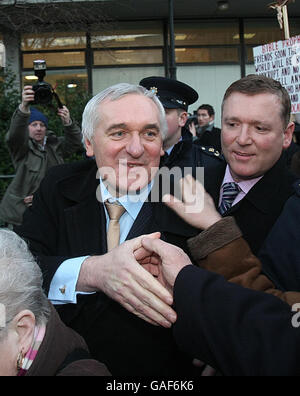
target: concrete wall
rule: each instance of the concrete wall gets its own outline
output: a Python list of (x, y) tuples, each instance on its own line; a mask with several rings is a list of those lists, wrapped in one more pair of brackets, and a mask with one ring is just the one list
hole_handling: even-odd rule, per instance
[(137, 84), (145, 77), (150, 76), (164, 76), (164, 67), (130, 67), (126, 68), (109, 68), (93, 69), (93, 94), (96, 94), (102, 90), (112, 85), (124, 82), (126, 83)]
[(21, 88), (21, 78), (20, 80), (21, 72), (20, 57), (19, 55), (20, 41), (19, 37), (15, 35), (7, 33), (3, 35), (3, 43), (5, 47), (6, 57), (6, 65), (15, 75), (16, 76), (15, 81), (15, 88), (18, 90), (22, 89)]
[[(216, 126), (221, 126), (221, 105), (224, 94), (229, 85), (240, 78), (240, 65), (217, 66), (210, 65), (206, 66), (181, 66), (177, 68), (177, 79), (193, 87), (199, 94), (199, 101), (189, 108), (190, 113), (197, 109), (202, 104), (210, 104), (215, 108), (216, 114)], [(106, 68), (93, 70), (93, 95), (112, 85), (123, 82), (138, 84), (141, 79), (148, 76), (164, 76), (164, 67), (135, 67), (133, 68)]]

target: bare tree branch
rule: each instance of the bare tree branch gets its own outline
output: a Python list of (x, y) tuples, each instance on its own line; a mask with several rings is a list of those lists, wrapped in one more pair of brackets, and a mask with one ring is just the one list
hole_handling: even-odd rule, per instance
[(17, 33), (21, 32), (34, 33), (38, 33), (42, 31), (55, 31), (63, 29), (64, 31), (73, 30), (77, 31), (81, 30), (88, 31), (91, 25), (96, 25), (98, 29), (109, 25), (111, 21), (106, 16), (103, 9), (103, 3), (95, 1), (91, 3), (74, 1), (71, 0), (63, 3), (40, 3), (34, 4), (22, 1), (15, 0), (12, 5), (1, 6), (0, 1), (0, 31), (13, 31)]

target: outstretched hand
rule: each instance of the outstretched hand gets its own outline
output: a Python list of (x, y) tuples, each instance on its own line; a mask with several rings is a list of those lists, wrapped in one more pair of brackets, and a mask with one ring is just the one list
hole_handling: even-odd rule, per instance
[(70, 113), (67, 107), (65, 106), (61, 107), (63, 108), (59, 108), (57, 113), (58, 115), (61, 119), (64, 126), (67, 126), (71, 124), (71, 118)]
[(191, 265), (191, 261), (182, 249), (158, 239), (151, 239), (146, 236), (142, 240), (142, 247), (135, 254), (136, 260), (155, 277), (156, 277), (158, 281), (172, 293), (173, 291), (174, 284), (179, 272), (187, 265)]
[(180, 180), (180, 184), (183, 198), (179, 199), (171, 195), (164, 195), (163, 200), (164, 203), (173, 210), (188, 223), (194, 227), (204, 230), (208, 228), (217, 222), (222, 218), (216, 209), (213, 201), (209, 194), (205, 190), (202, 184), (198, 181), (194, 179), (191, 175), (187, 175), (186, 177)]
[(20, 105), (20, 107), (21, 111), (25, 112), (25, 113), (30, 111), (30, 104), (34, 101), (35, 95), (34, 90), (33, 92), (32, 86), (27, 85), (25, 86), (24, 87), (22, 93), (22, 101)]
[(148, 265), (153, 265), (157, 262), (154, 256), (144, 249), (142, 245), (142, 241), (144, 237), (151, 240), (151, 238), (160, 238), (160, 233), (148, 234), (123, 243), (103, 256), (92, 256), (85, 260), (82, 267), (77, 285), (77, 291), (84, 292), (90, 292), (101, 291), (111, 298), (119, 303), (130, 312), (142, 319), (154, 325), (159, 325), (168, 328), (176, 321), (177, 317), (175, 312), (171, 307), (173, 300), (172, 294), (140, 264), (138, 260)]

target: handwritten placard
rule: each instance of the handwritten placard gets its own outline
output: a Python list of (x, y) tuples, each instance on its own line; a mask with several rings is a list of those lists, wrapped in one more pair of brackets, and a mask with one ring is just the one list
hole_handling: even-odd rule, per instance
[(289, 39), (260, 46), (253, 49), (255, 67), (257, 75), (264, 75), (280, 82), (287, 90), (290, 96), (292, 104), (292, 114), (300, 113), (300, 35)]

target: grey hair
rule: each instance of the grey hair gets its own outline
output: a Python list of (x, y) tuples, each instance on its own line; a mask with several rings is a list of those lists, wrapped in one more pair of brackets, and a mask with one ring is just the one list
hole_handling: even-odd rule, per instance
[(43, 291), (42, 286), (42, 274), (40, 269), (29, 250), (27, 244), (18, 235), (11, 231), (6, 229), (0, 229), (0, 303), (5, 313), (5, 327), (0, 327), (0, 341), (6, 334), (10, 323), (18, 313), (24, 310), (29, 310), (35, 315), (36, 325), (46, 324), (49, 318), (50, 312), (50, 306), (48, 300)]
[(82, 120), (82, 128), (83, 140), (88, 139), (90, 142), (93, 137), (95, 131), (100, 121), (101, 115), (98, 110), (99, 105), (105, 100), (109, 99), (113, 101), (117, 100), (126, 95), (133, 94), (138, 94), (147, 97), (153, 101), (157, 107), (159, 111), (159, 116), (160, 130), (163, 141), (167, 136), (168, 128), (166, 120), (164, 107), (153, 91), (150, 91), (145, 88), (141, 86), (125, 83), (121, 83), (110, 87), (99, 93), (90, 100), (87, 104), (83, 113)]

